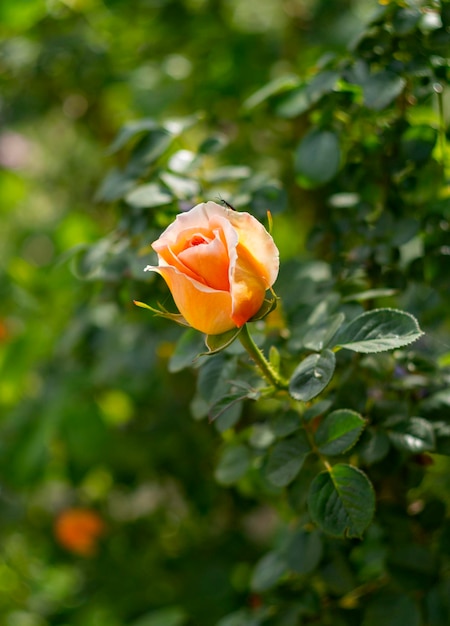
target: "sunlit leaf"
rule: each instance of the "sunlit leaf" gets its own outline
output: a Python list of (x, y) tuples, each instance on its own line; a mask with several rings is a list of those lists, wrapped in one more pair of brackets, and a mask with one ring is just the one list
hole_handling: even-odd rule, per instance
[(136, 187), (127, 193), (125, 197), (126, 202), (131, 206), (138, 208), (150, 208), (170, 204), (173, 200), (173, 195), (166, 189), (165, 189), (156, 183), (150, 183)]
[(336, 336), (335, 340), (338, 347), (364, 353), (379, 352), (405, 346), (415, 341), (423, 335), (416, 319), (408, 313), (387, 308), (365, 312), (354, 319)]
[(388, 430), (388, 435), (394, 446), (398, 448), (409, 452), (415, 454), (427, 451), (433, 450), (435, 446), (435, 436), (432, 424), (428, 421), (419, 417), (411, 417), (408, 421), (403, 422)]

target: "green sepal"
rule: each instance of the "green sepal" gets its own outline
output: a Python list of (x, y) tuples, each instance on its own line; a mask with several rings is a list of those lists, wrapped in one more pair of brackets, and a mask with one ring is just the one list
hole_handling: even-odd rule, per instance
[(241, 331), (241, 328), (235, 328), (220, 334), (216, 334), (212, 335), (210, 334), (205, 336), (205, 342), (208, 352), (201, 353), (200, 356), (206, 355), (210, 355), (215, 354), (223, 350), (229, 346), (238, 336)]
[(260, 308), (255, 315), (251, 317), (248, 321), (252, 322), (260, 320), (264, 318), (271, 312), (275, 309), (278, 303), (279, 298), (273, 293), (273, 297), (265, 298)]
[(161, 309), (156, 309), (145, 303), (139, 301), (133, 300), (133, 303), (137, 306), (141, 308), (147, 309), (156, 315), (170, 320), (175, 322), (182, 326), (190, 328), (192, 327), (190, 325), (181, 314), (170, 313), (161, 307)]

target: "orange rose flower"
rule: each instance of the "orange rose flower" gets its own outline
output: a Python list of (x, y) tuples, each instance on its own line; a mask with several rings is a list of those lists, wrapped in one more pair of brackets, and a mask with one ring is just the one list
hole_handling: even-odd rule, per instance
[(158, 256), (159, 266), (147, 266), (145, 270), (158, 272), (165, 280), (182, 315), (192, 327), (207, 334), (219, 334), (242, 325), (258, 312), (264, 300), (266, 290), (271, 287), (277, 278), (279, 267), (279, 254), (272, 238), (260, 222), (248, 213), (235, 211), (212, 202), (207, 202), (198, 205), (186, 213), (178, 215), (175, 220), (152, 245)]
[(63, 547), (72, 552), (84, 556), (91, 556), (96, 552), (98, 540), (105, 530), (105, 524), (99, 515), (91, 510), (79, 508), (72, 508), (64, 511), (59, 515), (55, 522), (54, 530), (57, 540)]

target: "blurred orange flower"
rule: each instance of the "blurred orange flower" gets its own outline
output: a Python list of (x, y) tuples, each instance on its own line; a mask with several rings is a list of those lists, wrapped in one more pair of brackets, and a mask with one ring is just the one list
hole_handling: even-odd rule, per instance
[(4, 320), (0, 319), (0, 343), (5, 342), (6, 342), (9, 336), (9, 333), (7, 325), (5, 321)]
[(79, 508), (73, 508), (64, 510), (60, 513), (55, 522), (54, 529), (55, 536), (60, 545), (66, 549), (76, 554), (84, 556), (92, 556), (96, 551), (99, 538), (105, 533), (105, 524), (101, 517), (95, 512), (87, 509)]

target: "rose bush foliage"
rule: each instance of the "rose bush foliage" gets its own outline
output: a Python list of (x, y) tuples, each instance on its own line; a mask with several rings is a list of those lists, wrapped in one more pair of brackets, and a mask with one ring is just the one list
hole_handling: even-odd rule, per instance
[[(305, 12), (290, 3), (241, 3), (177, 0), (95, 3), (54, 3), (40, 22), (43, 3), (30, 1), (26, 12), (13, 0), (3, 1), (0, 27), (33, 29), (2, 47), (0, 81), (13, 76), (5, 97), (16, 96), (1, 112), (40, 146), (30, 171), (0, 171), (6, 198), (29, 191), (19, 212), (4, 213), (3, 258), (14, 239), (19, 250), (2, 275), (1, 401), (2, 549), (0, 560), (0, 618), (8, 624), (95, 626), (293, 626), (319, 624), (330, 626), (447, 626), (449, 622), (449, 326), (448, 72), (449, 2), (403, 0), (382, 2), (355, 40), (348, 33), (366, 3), (312, 1)], [(133, 307), (132, 299), (144, 300), (168, 317), (174, 308), (166, 283), (142, 267), (158, 263), (150, 243), (194, 205), (222, 197), (263, 224), (270, 209), (281, 260), (276, 286), (278, 307), (267, 301), (251, 321), (217, 336), (187, 329)], [(86, 534), (78, 517), (69, 518), (70, 547), (58, 538), (56, 521), (80, 509), (99, 517), (106, 532)], [(71, 264), (40, 265), (49, 253), (48, 238)], [(44, 111), (46, 101), (55, 108), (36, 125), (32, 107)], [(92, 203), (94, 181), (109, 164), (110, 168)], [(105, 158), (103, 151), (120, 121), (129, 120), (118, 133)], [(335, 40), (339, 30), (351, 47), (344, 53)], [(36, 38), (54, 28), (61, 34), (42, 43)], [(11, 163), (0, 140), (2, 167)], [(232, 319), (232, 297), (230, 288), (226, 318)], [(91, 138), (100, 136), (102, 145), (94, 152)], [(72, 548), (89, 543), (88, 555)], [(184, 41), (174, 55), (178, 32)], [(191, 66), (191, 78), (178, 77)], [(102, 38), (109, 23), (110, 43)]]

